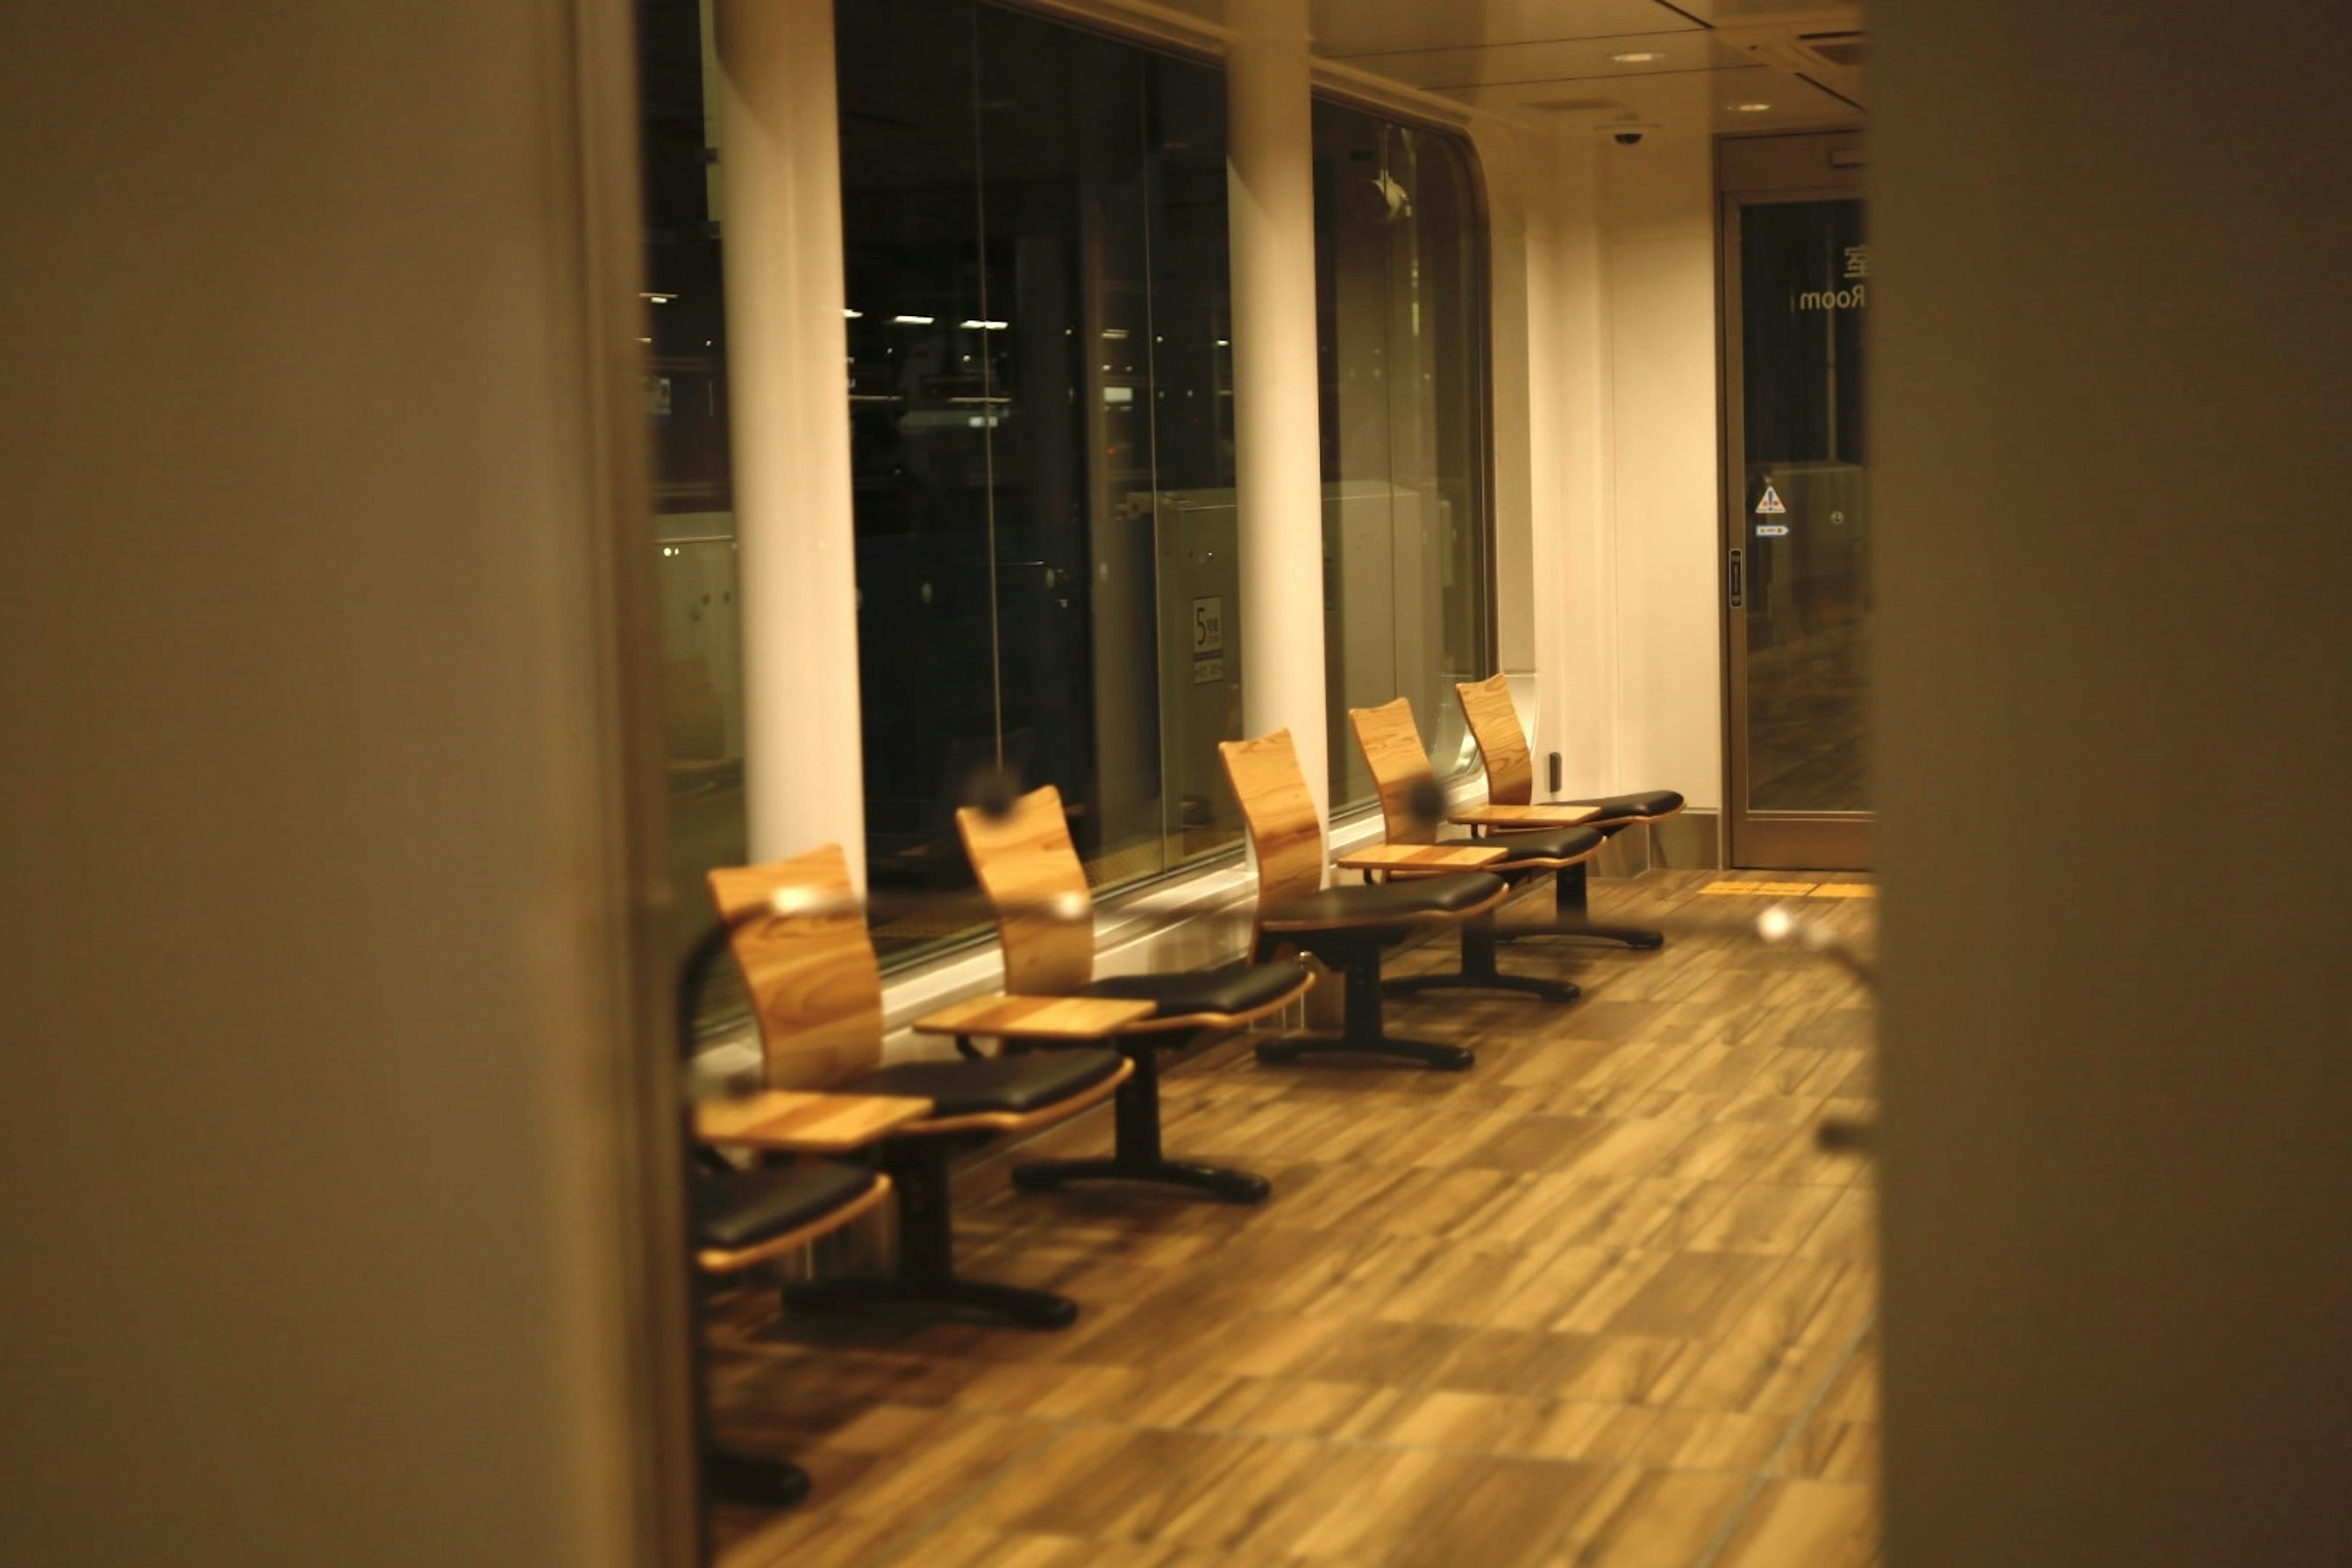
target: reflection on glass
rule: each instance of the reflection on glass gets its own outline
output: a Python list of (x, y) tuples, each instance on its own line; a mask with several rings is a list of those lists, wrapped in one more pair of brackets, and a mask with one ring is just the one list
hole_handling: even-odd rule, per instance
[(1452, 684), (1492, 673), (1486, 562), (1484, 326), (1480, 290), (1483, 253), (1470, 153), (1462, 139), (1319, 100), (1313, 109), (1330, 793), (1334, 810), (1372, 798), (1373, 784), (1347, 728), (1346, 710), (1407, 697), (1441, 775), (1467, 763), (1467, 732)]
[[(963, 889), (971, 886), (951, 816), (973, 770), (993, 765), (1061, 790), (1080, 854), (1098, 886), (1146, 877), (1237, 841), (1237, 818), (1216, 773), (1213, 742), (1238, 733), (1237, 584), (1234, 582), (1223, 81), (1210, 69), (1042, 19), (963, 0), (879, 0), (840, 9), (838, 40), (868, 873), (877, 889)], [(877, 929), (885, 955), (903, 955), (985, 927), (978, 899)]]
[[(673, 955), (681, 956), (709, 917), (704, 871), (746, 858), (743, 722), (720, 249), (709, 198), (704, 86), (705, 18), (699, 0), (638, 0), (642, 177), (646, 237), (646, 408), (655, 434), (656, 533), (672, 889), (669, 935)], [(702, 997), (706, 1021), (739, 1015), (746, 1005), (731, 966), (721, 966)]]
[(1740, 215), (1745, 457), (1742, 542), (1746, 547), (1748, 802), (1750, 810), (1859, 811), (1869, 808), (1864, 747), (1870, 610), (1864, 381), (1870, 262), (1862, 201), (1843, 200), (1746, 205)]

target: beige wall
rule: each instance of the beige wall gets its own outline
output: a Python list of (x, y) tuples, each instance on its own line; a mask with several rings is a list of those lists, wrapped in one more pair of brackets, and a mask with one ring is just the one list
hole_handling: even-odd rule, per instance
[(1876, 505), (1883, 530), (1878, 771), (1883, 805), (1887, 1556), (1899, 1565), (2352, 1563), (2352, 844), (2342, 821), (2352, 763), (2352, 605), (2345, 574), (2345, 416), (2352, 387), (2352, 165), (2341, 87), (2352, 75), (2352, 30), (2332, 5), (2157, 5), (2119, 26), (2105, 14), (1997, 0), (1973, 7), (1889, 7), (1874, 44)]
[(583, 79), (628, 115), (625, 11), (425, 0), (394, 6), (12, 6), (1, 56), (0, 225), (0, 735), (6, 1092), (1, 1095), (0, 1558), (12, 1564), (590, 1564), (647, 1561), (678, 1540), (630, 1489), (667, 1405), (646, 1393), (685, 1341), (642, 1320), (623, 1095), (647, 1047), (631, 889), (654, 885), (617, 758), (660, 755), (619, 673), (648, 554), (627, 447), (637, 439), (634, 258), (627, 123), (583, 112)]
[(1718, 542), (1716, 259), (1712, 151), (1706, 138), (1650, 135), (1638, 148), (1618, 148), (1581, 129), (1551, 133), (1483, 123), (1477, 144), (1488, 175), (1495, 256), (1498, 573), (1502, 659), (1531, 721), (1536, 753), (1560, 751), (1568, 794), (1664, 786), (1679, 789), (1702, 810), (1720, 805), (1722, 692), (1717, 554)]
[(1631, 148), (1609, 147), (1602, 152), (1611, 401), (1608, 491), (1614, 522), (1622, 787), (1669, 787), (1682, 791), (1695, 808), (1718, 808), (1722, 794), (1720, 610), (1716, 561), (1719, 534), (1716, 226), (1711, 142), (1705, 136), (1659, 133)]

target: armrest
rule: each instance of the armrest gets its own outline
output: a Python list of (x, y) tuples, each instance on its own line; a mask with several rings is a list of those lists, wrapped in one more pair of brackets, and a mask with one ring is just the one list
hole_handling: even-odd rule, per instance
[(918, 1097), (772, 1091), (700, 1101), (694, 1108), (694, 1135), (703, 1142), (811, 1154), (838, 1154), (877, 1142), (897, 1129), (929, 1116), (934, 1101)]
[(1449, 812), (1448, 820), (1459, 824), (1494, 827), (1528, 829), (1583, 826), (1600, 815), (1598, 807), (1561, 803), (1528, 805), (1486, 804), (1461, 807)]
[(969, 998), (916, 1021), (911, 1026), (919, 1033), (960, 1036), (1011, 1037), (1024, 1039), (1087, 1042), (1102, 1039), (1150, 1016), (1157, 1010), (1153, 1001), (1108, 998), (1027, 996), (997, 994)]
[(1404, 877), (1478, 870), (1506, 858), (1506, 848), (1486, 843), (1421, 845), (1383, 844), (1355, 849), (1336, 858), (1333, 863), (1342, 868), (1385, 872)]

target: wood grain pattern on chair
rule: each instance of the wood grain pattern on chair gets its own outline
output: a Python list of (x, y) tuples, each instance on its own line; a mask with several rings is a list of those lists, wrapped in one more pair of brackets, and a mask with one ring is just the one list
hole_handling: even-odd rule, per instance
[(1092, 981), (1095, 943), (1089, 888), (1068, 829), (1066, 814), (1057, 789), (1049, 784), (1021, 796), (1007, 814), (993, 817), (978, 806), (961, 806), (954, 816), (967, 856), (995, 911), (1003, 954), (1006, 992), (1015, 994), (1058, 994), (1076, 991)]
[(806, 1154), (843, 1154), (862, 1148), (896, 1131), (930, 1116), (934, 1102), (916, 1097), (829, 1093), (803, 1090), (765, 1090), (702, 1100), (693, 1106), (692, 1128), (698, 1142)]
[(1383, 817), (1385, 838), (1392, 845), (1424, 845), (1435, 842), (1437, 821), (1423, 808), (1436, 788), (1433, 769), (1419, 737), (1409, 700), (1402, 697), (1375, 707), (1349, 709), (1349, 717), (1360, 751), (1372, 773)]
[(1286, 728), (1261, 737), (1220, 742), (1218, 747), (1228, 779), (1241, 805), (1258, 866), (1259, 908), (1310, 895), (1321, 889), (1324, 879), (1324, 838), (1320, 817), (1300, 769), (1289, 731)]
[(1482, 681), (1455, 686), (1472, 734), (1481, 752), (1486, 769), (1488, 801), (1500, 805), (1527, 805), (1533, 799), (1533, 773), (1530, 752), (1504, 675), (1497, 674)]
[(1488, 804), (1449, 810), (1449, 820), (1460, 824), (1526, 831), (1560, 828), (1590, 825), (1601, 815), (1596, 806), (1572, 804), (1501, 805)]
[(797, 857), (751, 867), (713, 868), (706, 878), (719, 913), (730, 920), (749, 916), (786, 890), (804, 896), (815, 906), (812, 910), (751, 920), (733, 932), (730, 944), (741, 969), (758, 1016), (767, 1085), (774, 1089), (821, 1089), (874, 1068), (880, 1063), (884, 1015), (878, 963), (839, 847), (830, 845)]
[(1427, 875), (1491, 868), (1509, 852), (1493, 841), (1464, 841), (1445, 844), (1382, 844), (1367, 846), (1339, 855), (1333, 863), (1342, 868), (1381, 872), (1399, 876)]
[(829, 845), (798, 857), (757, 867), (713, 869), (708, 879), (753, 999), (772, 1089), (837, 1088), (844, 1092), (929, 1101), (932, 1115), (899, 1127), (877, 1144), (877, 1153), (897, 1190), (899, 1227), (896, 1264), (888, 1275), (813, 1281), (798, 1296), (918, 1300), (973, 1310), (1031, 1328), (1061, 1329), (1076, 1320), (1077, 1305), (1059, 1293), (964, 1278), (955, 1271), (949, 1152), (951, 1137), (976, 1132), (1014, 1133), (1050, 1125), (1114, 1096), (1133, 1071), (1133, 1063), (1107, 1049), (1083, 1047), (1035, 1059), (897, 1063), (878, 1068), (885, 1021), (878, 963), (841, 848)]

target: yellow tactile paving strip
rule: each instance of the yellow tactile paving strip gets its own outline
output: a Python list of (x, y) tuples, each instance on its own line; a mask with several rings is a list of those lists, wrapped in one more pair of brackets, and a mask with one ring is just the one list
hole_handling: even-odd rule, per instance
[(1868, 899), (1876, 897), (1875, 884), (1862, 882), (1813, 883), (1810, 882), (1722, 879), (1704, 885), (1696, 890), (1701, 895), (1797, 898)]

